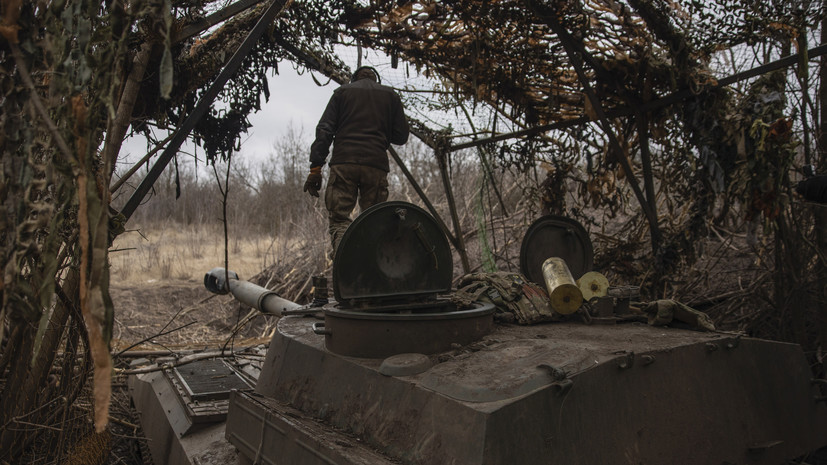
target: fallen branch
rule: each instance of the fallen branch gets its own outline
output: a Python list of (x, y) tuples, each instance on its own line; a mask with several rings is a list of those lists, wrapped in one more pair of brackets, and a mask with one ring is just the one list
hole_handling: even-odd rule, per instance
[(250, 346), (242, 349), (237, 352), (226, 353), (221, 351), (214, 351), (186, 356), (173, 362), (141, 368), (131, 369), (120, 369), (116, 368), (115, 372), (120, 375), (131, 375), (151, 373), (183, 366), (197, 361), (216, 358), (227, 358), (234, 357), (238, 354), (241, 354), (255, 346)]
[(167, 331), (163, 331), (161, 332), (143, 339), (135, 343), (120, 351), (112, 357), (115, 358), (120, 357), (122, 354), (139, 345), (149, 341), (157, 337), (163, 336), (180, 330), (189, 326), (197, 322), (198, 321), (193, 321), (180, 326)]
[(175, 352), (168, 350), (144, 350), (128, 351), (126, 352), (122, 351), (116, 356), (123, 358), (135, 358), (152, 357), (156, 357), (169, 356), (174, 354)]
[[(111, 415), (110, 414), (109, 420), (122, 426), (136, 430), (140, 427), (139, 426), (117, 418)], [(84, 412), (91, 413), (92, 410), (84, 406), (78, 405), (73, 406), (79, 410)]]

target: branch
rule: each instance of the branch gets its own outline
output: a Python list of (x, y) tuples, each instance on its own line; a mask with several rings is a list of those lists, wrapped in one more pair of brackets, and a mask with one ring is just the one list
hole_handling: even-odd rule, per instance
[(263, 1), (264, 0), (241, 0), (226, 7), (206, 17), (185, 26), (174, 34), (171, 42), (175, 44), (185, 40), (208, 29), (213, 26), (230, 18)]
[(127, 78), (114, 119), (109, 121), (102, 156), (106, 170), (106, 181), (108, 185), (115, 167), (115, 161), (122, 145), (129, 125), (132, 113), (140, 91), (141, 85), (152, 48), (152, 43), (145, 42), (133, 61), (133, 66)]
[(167, 323), (161, 328), (160, 332), (150, 336), (146, 338), (131, 345), (115, 354), (114, 357), (119, 357), (125, 352), (145, 342), (147, 342), (154, 338), (169, 334), (184, 328), (196, 322), (195, 321), (185, 324), (181, 326), (168, 331), (165, 331), (170, 325), (181, 313), (185, 308), (180, 308), (173, 317), (169, 319)]
[[(481, 146), (477, 146), (477, 152), (482, 164), (484, 172), (490, 181), (501, 207), (503, 213), (505, 217), (509, 217), (505, 203), (497, 185), (496, 180), (493, 175), (492, 171), (484, 152)], [(460, 101), (458, 101), (459, 106), (466, 117), (466, 119), (474, 132), (477, 131), (472, 118), (464, 104)], [(474, 140), (478, 139), (476, 136), (472, 136)]]
[(222, 355), (225, 351), (227, 346), (234, 340), (236, 335), (251, 321), (255, 318), (263, 314), (256, 309), (251, 309), (245, 317), (241, 321), (237, 322), (230, 335), (225, 341), (221, 348)]
[[(228, 247), (229, 233), (227, 213), (228, 199), (232, 157), (232, 152), (227, 157), (227, 166), (223, 188), (221, 183), (215, 162), (213, 165), (213, 170), (219, 190), (221, 195), (222, 213), (223, 237), (224, 241), (224, 265), (225, 283), (229, 283), (229, 270)], [(233, 341), (237, 331), (233, 331), (230, 339), (221, 347), (222, 354), (231, 338)]]
[(139, 341), (120, 351), (112, 357), (115, 358), (121, 356), (125, 352), (139, 345), (149, 341), (157, 337), (163, 336), (180, 330), (185, 328), (197, 322), (198, 321), (193, 321), (175, 328), (152, 335)]
[[(235, 356), (237, 352), (232, 352), (228, 354), (216, 351), (195, 354), (187, 356), (173, 362), (142, 368), (127, 370), (115, 368), (115, 372), (119, 374), (126, 375), (142, 374), (156, 372), (181, 366), (201, 360), (216, 358), (227, 358)], [(239, 351), (239, 353), (249, 349), (250, 346)]]
[(244, 59), (254, 47), (260, 37), (284, 8), (288, 0), (274, 0), (266, 9), (250, 32), (218, 75), (198, 101), (192, 111), (177, 130), (169, 144), (125, 205), (121, 212), (128, 221), (145, 196), (196, 125), (207, 112), (215, 99), (224, 86), (240, 67)]
[(138, 171), (138, 169), (167, 144), (174, 134), (169, 134), (164, 140), (160, 142), (139, 161), (115, 182), (110, 188), (110, 193), (114, 193), (118, 189), (133, 175)]

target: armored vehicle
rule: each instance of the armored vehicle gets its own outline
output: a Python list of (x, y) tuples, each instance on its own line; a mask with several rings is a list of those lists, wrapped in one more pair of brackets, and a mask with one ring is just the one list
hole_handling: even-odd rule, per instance
[[(231, 291), (238, 299), (281, 318), (262, 364), (256, 366), (209, 359), (131, 378), (130, 385), (156, 464), (174, 463), (307, 464), (365, 465), (622, 464), (780, 464), (827, 445), (827, 407), (799, 346), (724, 333), (651, 326), (625, 314), (628, 303), (622, 295), (612, 301), (610, 311), (590, 321), (573, 315), (564, 321), (534, 325), (495, 323), (495, 306), (482, 301), (463, 308), (451, 301), (453, 263), (448, 242), (434, 220), (421, 208), (401, 202), (389, 202), (367, 209), (347, 230), (335, 257), (332, 276), (333, 300), (324, 303), (327, 291), (319, 292), (315, 304), (301, 307), (218, 268), (205, 276), (207, 286), (217, 292)], [(547, 257), (563, 257), (576, 277), (591, 270), (592, 246), (583, 227), (565, 218), (544, 217), (530, 228), (522, 247), (523, 274), (533, 281), (542, 279), (541, 265)]]

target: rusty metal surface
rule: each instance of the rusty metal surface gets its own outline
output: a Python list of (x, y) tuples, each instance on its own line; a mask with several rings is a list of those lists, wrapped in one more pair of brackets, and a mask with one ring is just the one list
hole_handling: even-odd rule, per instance
[(476, 302), (471, 309), (457, 310), (455, 306), (444, 311), (422, 313), (416, 312), (398, 313), (361, 312), (332, 308), (324, 308), (325, 318), (323, 331), (316, 331), (324, 335), (325, 347), (331, 352), (352, 357), (381, 358), (409, 352), (431, 354), (449, 350), (454, 344), (463, 345), (479, 340), (493, 329), (493, 316), (495, 309), (491, 303)]
[(592, 270), (593, 262), (593, 247), (587, 231), (580, 223), (570, 218), (553, 215), (548, 215), (535, 220), (528, 229), (521, 244), (520, 261), (520, 270), (529, 280), (541, 286), (545, 286), (543, 275), (542, 266), (545, 260), (551, 257), (558, 257), (563, 259), (567, 265), (573, 278), (578, 279), (585, 273)]
[(281, 319), (255, 392), (292, 406), (308, 417), (320, 419), (332, 427), (356, 434), (365, 442), (405, 464), (443, 464), (448, 456), (454, 465), (509, 463), (531, 464), (662, 463), (700, 464), (741, 463), (774, 465), (827, 444), (827, 405), (816, 402), (807, 364), (799, 346), (729, 336), (631, 324), (595, 327), (574, 323), (559, 323), (526, 327), (500, 326), (479, 342), (431, 357), (435, 366), (418, 375), (391, 377), (379, 373), (380, 361), (339, 356), (325, 349), (322, 341), (301, 318), (289, 317)]
[(336, 300), (342, 305), (359, 306), (360, 302), (368, 301), (372, 304), (382, 301), (414, 300), (418, 298), (427, 298), (450, 291), (453, 274), (453, 260), (449, 243), (433, 218), (421, 208), (405, 202), (393, 201), (375, 205), (358, 216), (343, 235), (333, 263), (333, 289)]

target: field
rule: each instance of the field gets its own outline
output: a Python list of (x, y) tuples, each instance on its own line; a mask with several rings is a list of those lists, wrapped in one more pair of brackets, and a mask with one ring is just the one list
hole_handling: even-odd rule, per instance
[[(186, 226), (169, 222), (129, 231), (116, 238), (111, 255), (111, 292), (115, 307), (115, 324), (113, 330), (113, 351), (118, 351), (147, 339), (140, 347), (147, 350), (167, 348), (202, 346), (215, 346), (224, 342), (239, 317), (237, 306), (229, 296), (217, 296), (206, 290), (203, 284), (204, 274), (212, 268), (224, 265), (224, 238), (221, 226)], [(242, 279), (249, 279), (275, 261), (276, 239), (262, 234), (234, 234), (229, 241), (229, 268), (237, 272)]]

